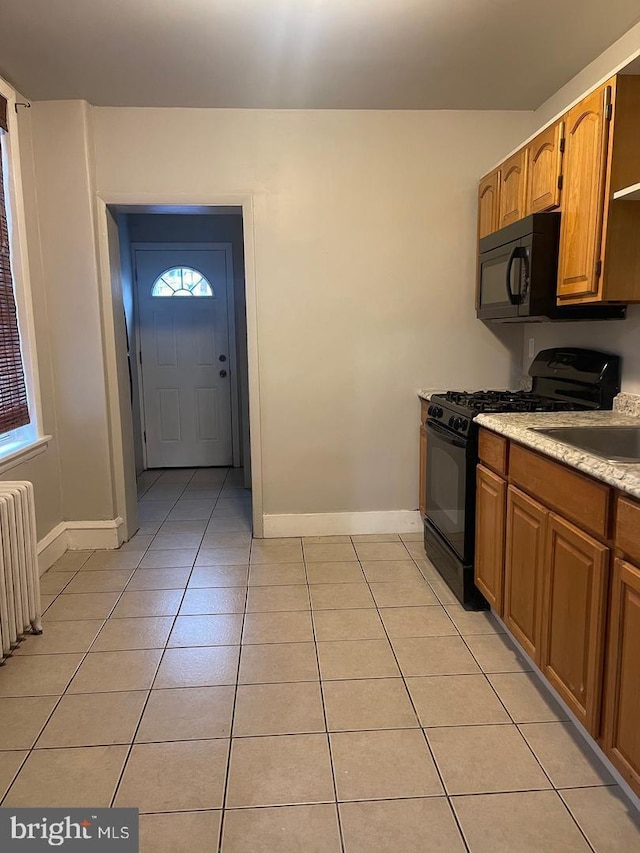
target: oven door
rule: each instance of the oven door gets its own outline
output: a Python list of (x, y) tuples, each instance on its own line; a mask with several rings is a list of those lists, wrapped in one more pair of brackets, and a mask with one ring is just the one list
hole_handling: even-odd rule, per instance
[(479, 319), (489, 320), (494, 319), (505, 319), (518, 317), (521, 298), (520, 292), (522, 249), (520, 242), (516, 241), (480, 253), (478, 260), (478, 304), (477, 315)]
[(436, 421), (427, 420), (426, 515), (428, 519), (461, 560), (466, 563), (472, 561), (473, 525), (473, 511), (469, 512), (468, 498), (473, 499), (473, 480), (474, 460), (468, 440), (457, 435)]

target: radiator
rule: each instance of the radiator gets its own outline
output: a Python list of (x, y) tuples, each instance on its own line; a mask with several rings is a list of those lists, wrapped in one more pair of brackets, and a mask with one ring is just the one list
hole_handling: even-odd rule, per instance
[(24, 637), (27, 632), (42, 634), (41, 619), (40, 590), (36, 542), (35, 515), (33, 485), (29, 482), (0, 481), (0, 665)]

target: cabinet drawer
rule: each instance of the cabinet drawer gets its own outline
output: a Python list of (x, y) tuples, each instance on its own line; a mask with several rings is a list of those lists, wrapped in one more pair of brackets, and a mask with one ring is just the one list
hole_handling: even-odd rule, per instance
[(502, 476), (507, 474), (507, 465), (508, 441), (504, 437), (490, 431), (481, 428), (479, 435), (479, 458), (486, 466)]
[(609, 534), (610, 502), (610, 490), (607, 486), (568, 468), (552, 460), (512, 443), (509, 455), (509, 480), (521, 488), (578, 525), (603, 539), (607, 539)]
[(640, 504), (627, 497), (618, 495), (616, 503), (615, 526), (614, 542), (616, 547), (633, 559), (640, 562)]

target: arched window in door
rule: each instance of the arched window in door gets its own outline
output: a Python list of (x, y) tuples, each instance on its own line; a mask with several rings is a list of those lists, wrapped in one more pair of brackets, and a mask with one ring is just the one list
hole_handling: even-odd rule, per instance
[(154, 282), (151, 293), (153, 297), (191, 296), (200, 297), (213, 297), (214, 293), (210, 283), (203, 275), (193, 268), (183, 267), (174, 267), (163, 272)]

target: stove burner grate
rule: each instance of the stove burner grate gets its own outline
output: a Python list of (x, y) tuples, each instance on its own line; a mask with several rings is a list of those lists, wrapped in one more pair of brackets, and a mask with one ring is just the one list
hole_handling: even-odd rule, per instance
[(472, 392), (464, 392), (450, 391), (443, 395), (438, 395), (448, 402), (478, 412), (494, 413), (503, 412), (569, 411), (581, 408), (578, 404), (542, 396), (530, 391), (524, 391), (516, 392), (483, 390)]

